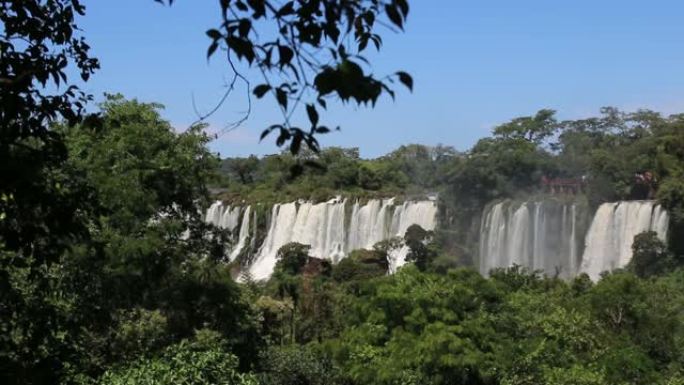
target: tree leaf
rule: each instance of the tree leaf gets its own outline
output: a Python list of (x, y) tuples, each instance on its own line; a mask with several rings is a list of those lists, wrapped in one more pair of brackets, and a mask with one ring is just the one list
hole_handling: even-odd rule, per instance
[(294, 6), (294, 1), (289, 1), (289, 2), (284, 5), (284, 6), (280, 8), (276, 14), (277, 17), (281, 17), (289, 15), (295, 13)]
[(281, 131), (284, 129), (282, 125), (273, 125), (271, 126), (262, 132), (260, 139), (260, 141), (262, 140), (274, 130), (276, 129), (280, 129)]
[(287, 110), (288, 102), (287, 96), (287, 92), (281, 88), (277, 88), (279, 89), (276, 89), (276, 97), (278, 102), (282, 107), (285, 110)]
[(399, 81), (412, 91), (413, 91), (413, 80), (411, 76), (407, 73), (402, 71), (400, 71), (395, 74), (399, 77)]
[(294, 155), (298, 154), (299, 150), (300, 150), (301, 144), (303, 138), (301, 134), (296, 134), (293, 138), (290, 144), (290, 151), (292, 155)]
[(260, 140), (261, 141), (267, 136), (270, 134), (271, 130), (267, 129), (265, 130), (261, 133)]
[(244, 12), (248, 11), (248, 6), (243, 3), (245, 2), (239, 1), (236, 2), (236, 6), (240, 11)]
[(294, 56), (294, 52), (289, 47), (281, 45), (278, 46), (279, 52), (279, 64), (282, 66), (289, 64)]
[(249, 32), (251, 29), (252, 24), (250, 20), (246, 18), (242, 18), (244, 19), (240, 19), (238, 28), (239, 32), (239, 35), (244, 38), (248, 37)]
[(214, 53), (217, 49), (219, 45), (218, 41), (213, 41), (208, 48), (207, 53), (207, 59), (209, 59)]
[(319, 119), (319, 115), (314, 105), (312, 104), (307, 104), (306, 107), (308, 117), (313, 127), (317, 126)]
[(215, 40), (218, 40), (222, 38), (223, 36), (220, 31), (219, 31), (215, 29), (210, 29), (206, 31), (207, 36)]
[(398, 10), (392, 5), (385, 5), (385, 10), (390, 21), (398, 27), (403, 30), (403, 22), (402, 17)]
[(280, 134), (276, 141), (276, 145), (279, 147), (282, 146), (285, 142), (291, 138), (291, 136), (290, 132), (285, 129), (285, 128), (281, 126), (280, 130)]
[(271, 90), (271, 86), (267, 84), (263, 84), (256, 86), (253, 90), (253, 94), (258, 98), (262, 98), (267, 92)]
[(405, 19), (408, 15), (409, 11), (409, 5), (407, 1), (405, 0), (395, 0), (395, 1), (397, 5), (400, 9)]
[(318, 98), (317, 100), (320, 105), (325, 109), (327, 109), (327, 102), (322, 98)]

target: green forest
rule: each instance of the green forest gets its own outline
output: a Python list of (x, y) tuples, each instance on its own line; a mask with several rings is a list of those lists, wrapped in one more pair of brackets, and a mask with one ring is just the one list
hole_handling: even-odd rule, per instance
[[(649, 110), (626, 111), (604, 106), (594, 117), (563, 121), (549, 108), (495, 126), (470, 149), (408, 144), (374, 160), (361, 157), (359, 148), (322, 147), (317, 138), (334, 130), (323, 124), (329, 102), (373, 107), (380, 98), (395, 99), (397, 86), (413, 91), (413, 77), (402, 70), (381, 76), (369, 70), (368, 50), (380, 51), (386, 31), (402, 32), (410, 10), (407, 0), (304, 1), (222, 0), (215, 3), (219, 24), (207, 31), (206, 59), (219, 57), (233, 75), (219, 108), (238, 82), (246, 85), (248, 101), (272, 97), (284, 120), (262, 129), (261, 140), (274, 140), (282, 152), (264, 157), (223, 157), (211, 150), (205, 115), (186, 129), (173, 126), (160, 103), (135, 99), (135, 95), (107, 94), (96, 102), (83, 86), (100, 68), (77, 21), (87, 13), (79, 0), (0, 0), (0, 361), (1, 385), (75, 385), (372, 385), (684, 385), (684, 114), (665, 115)], [(621, 200), (656, 200), (670, 215), (667, 242), (651, 231), (635, 236), (630, 263), (605, 274), (595, 283), (585, 273), (568, 280), (515, 265), (481, 274), (476, 270), (478, 226), (484, 208), (493, 201), (550, 196), (548, 181), (566, 179), (582, 187), (559, 198), (580, 201), (590, 212), (603, 203)], [(353, 199), (438, 197), (438, 227), (434, 231), (411, 225), (400, 240), (408, 247), (407, 264), (389, 275), (390, 239), (369, 249), (355, 250), (337, 263), (309, 256), (310, 245), (289, 242), (278, 250), (275, 270), (267, 281), (238, 274), (246, 262), (226, 260), (236, 234), (207, 222), (205, 212), (216, 199), (235, 204), (270, 205), (298, 200), (325, 201), (339, 195)], [(241, 71), (247, 68), (264, 77), (255, 85)], [(297, 108), (307, 115), (304, 125), (291, 118)], [(171, 8), (174, 0), (155, 0)], [(238, 127), (248, 116), (228, 126)]]
[[(499, 126), (467, 152), (443, 146), (406, 145), (378, 159), (361, 159), (356, 149), (326, 148), (322, 152), (222, 159), (207, 149), (208, 139), (199, 126), (178, 134), (162, 116), (161, 106), (112, 95), (101, 106), (101, 121), (53, 128), (65, 141), (69, 160), (46, 174), (41, 182), (61, 202), (79, 202), (69, 236), (44, 230), (57, 213), (19, 207), (22, 201), (3, 194), (3, 217), (2, 286), (0, 305), (3, 310), (0, 361), (3, 383), (155, 384), (682, 384), (684, 365), (684, 273), (677, 241), (682, 213), (682, 168), (684, 164), (684, 118), (645, 111), (626, 113), (607, 107), (598, 117), (579, 121), (557, 121), (548, 109)], [(467, 244), (467, 223), (491, 199), (543, 193), (539, 177), (588, 175), (584, 196), (592, 204), (613, 199), (643, 198), (648, 192), (634, 181), (634, 173), (645, 170), (654, 172), (656, 196), (671, 212), (674, 229), (668, 246), (649, 233), (637, 236), (632, 264), (593, 283), (584, 275), (568, 282), (517, 267), (493, 271), (487, 279), (472, 269), (471, 252), (457, 244)], [(207, 207), (214, 191), (231, 200), (282, 201), (295, 198), (326, 199), (335, 193), (361, 197), (439, 193), (442, 215), (462, 219), (441, 226), (433, 238), (417, 227), (406, 233), (412, 263), (387, 276), (386, 247), (356, 251), (336, 265), (307, 257), (307, 245), (289, 244), (280, 250), (276, 271), (268, 282), (236, 282), (224, 260), (230, 233), (206, 224), (196, 204)]]

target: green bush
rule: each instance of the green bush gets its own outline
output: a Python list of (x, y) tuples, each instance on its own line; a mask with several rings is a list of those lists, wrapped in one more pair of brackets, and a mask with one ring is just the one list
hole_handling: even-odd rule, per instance
[(331, 361), (318, 354), (308, 347), (295, 345), (286, 347), (272, 347), (265, 353), (262, 359), (263, 366), (263, 370), (259, 375), (259, 382), (263, 385), (332, 385), (340, 383), (338, 373)]
[(123, 358), (152, 353), (162, 347), (168, 342), (167, 327), (167, 318), (158, 310), (150, 310), (138, 308), (127, 310), (120, 310), (116, 316), (117, 322), (112, 333), (112, 351), (113, 355), (119, 358)]
[(236, 356), (224, 350), (217, 333), (208, 331), (200, 331), (194, 340), (184, 340), (167, 348), (161, 355), (154, 357), (145, 357), (123, 366), (106, 372), (99, 380), (99, 384), (104, 385), (173, 385), (177, 384), (194, 385), (220, 384), (225, 385), (257, 385), (258, 383), (255, 376), (237, 372), (238, 360)]

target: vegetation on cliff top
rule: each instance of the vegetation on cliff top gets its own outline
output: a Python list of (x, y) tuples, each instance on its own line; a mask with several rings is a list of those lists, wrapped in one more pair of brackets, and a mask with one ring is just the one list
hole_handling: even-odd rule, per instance
[[(515, 268), (493, 272), (490, 279), (463, 268), (461, 256), (442, 246), (441, 240), (463, 236), (458, 226), (428, 238), (419, 227), (407, 233), (411, 264), (389, 277), (385, 249), (356, 252), (335, 266), (306, 257), (306, 245), (289, 245), (281, 251), (277, 273), (267, 282), (234, 283), (229, 267), (222, 263), (228, 234), (203, 222), (195, 204), (210, 201), (208, 185), (221, 182), (243, 195), (247, 190), (281, 192), (290, 185), (292, 195), (312, 190), (316, 182), (347, 191), (400, 191), (413, 185), (416, 191), (439, 191), (442, 202), (452, 212), (471, 213), (488, 200), (541, 190), (540, 175), (573, 177), (587, 166), (586, 196), (607, 199), (644, 193), (633, 181), (635, 171), (651, 170), (657, 178), (657, 193), (677, 217), (681, 160), (677, 145), (681, 139), (680, 117), (654, 118), (652, 114), (617, 114), (629, 127), (598, 124), (616, 113), (584, 123), (564, 122), (551, 143), (497, 133), (463, 154), (444, 148), (438, 153), (424, 146), (407, 146), (380, 160), (362, 160), (352, 150), (328, 149), (316, 157), (319, 162), (332, 153), (325, 169), (309, 168), (294, 178), (286, 179), (289, 165), (274, 161), (292, 156), (279, 155), (254, 162), (256, 168), (241, 177), (228, 167), (221, 176), (219, 159), (206, 149), (207, 139), (198, 128), (178, 134), (160, 117), (158, 106), (112, 96), (102, 106), (102, 124), (55, 128), (66, 140), (68, 160), (52, 171), (58, 191), (79, 197), (78, 217), (87, 232), (71, 239), (44, 232), (37, 237), (64, 241), (65, 248), (49, 250), (50, 260), (41, 259), (46, 243), (36, 242), (20, 256), (5, 237), (0, 256), (3, 288), (0, 301), (3, 311), (0, 364), (5, 383), (165, 383), (169, 381), (281, 384), (421, 384), (531, 384), (535, 383), (626, 384), (680, 384), (683, 354), (681, 253), (647, 234), (636, 237), (634, 262), (624, 271), (615, 272), (593, 285), (584, 275), (568, 283)], [(380, 173), (378, 190), (361, 185), (360, 164), (394, 172)], [(23, 216), (4, 217), (2, 226), (16, 226)], [(650, 155), (623, 157), (615, 148), (625, 153)], [(592, 139), (595, 146), (574, 145)]]

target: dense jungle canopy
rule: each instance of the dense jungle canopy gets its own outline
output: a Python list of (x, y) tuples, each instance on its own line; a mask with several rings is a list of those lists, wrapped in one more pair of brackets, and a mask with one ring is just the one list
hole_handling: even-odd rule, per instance
[[(68, 69), (87, 81), (99, 66), (77, 26), (77, 17), (86, 13), (78, 0), (0, 1), (0, 220), (0, 381), (4, 384), (440, 384), (574, 384), (684, 384), (684, 114), (666, 116), (647, 110), (627, 112), (605, 107), (595, 117), (561, 122), (549, 108), (498, 126), (471, 148), (460, 152), (449, 146), (406, 145), (380, 158), (363, 159), (356, 148), (321, 148), (315, 137), (331, 130), (319, 122), (330, 96), (359, 104), (373, 104), (381, 94), (394, 95), (389, 78), (411, 88), (413, 79), (402, 71), (378, 80), (358, 64), (365, 49), (380, 48), (382, 40), (374, 27), (381, 22), (401, 29), (409, 12), (407, 1), (218, 1), (222, 25), (208, 31), (208, 56), (221, 54), (265, 72), (265, 83), (252, 86), (253, 97), (274, 96), (282, 109), (284, 122), (266, 129), (264, 137), (273, 131), (285, 151), (271, 156), (223, 159), (210, 151), (202, 122), (180, 131), (164, 118), (161, 104), (109, 94), (98, 106), (67, 77)], [(593, 282), (584, 274), (568, 281), (516, 266), (494, 270), (486, 277), (475, 271), (474, 228), (485, 205), (495, 200), (548, 194), (544, 178), (564, 178), (584, 181), (573, 199), (583, 199), (590, 208), (613, 200), (656, 199), (672, 215), (668, 243), (647, 232), (635, 237), (632, 263)], [(307, 256), (308, 245), (292, 243), (280, 248), (274, 274), (264, 282), (234, 275), (237, 262), (225, 260), (233, 234), (206, 222), (203, 213), (213, 199), (266, 205), (300, 199), (320, 201), (339, 195), (361, 199), (397, 196), (407, 198), (437, 194), (440, 227), (431, 232), (412, 225), (404, 235), (409, 263), (390, 276), (387, 270), (388, 244), (354, 252), (336, 264)], [(295, 127), (288, 120), (291, 108), (305, 108), (311, 127)], [(255, 23), (278, 24), (275, 40), (254, 33)], [(332, 56), (324, 65), (310, 57), (310, 46)]]

